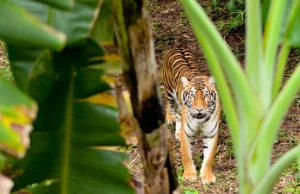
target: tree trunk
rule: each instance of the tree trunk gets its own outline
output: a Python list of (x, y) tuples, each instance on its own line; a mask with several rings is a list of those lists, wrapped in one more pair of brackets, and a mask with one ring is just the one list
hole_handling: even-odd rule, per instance
[(158, 94), (159, 88), (157, 82), (157, 70), (155, 61), (154, 48), (149, 22), (146, 15), (144, 0), (111, 0), (115, 26), (116, 35), (120, 54), (124, 77), (129, 90), (134, 113), (139, 125), (138, 133), (140, 153), (143, 159), (144, 171), (144, 192), (147, 194), (162, 194), (175, 193), (180, 190), (178, 188), (177, 177), (173, 165), (172, 142), (170, 142), (167, 127), (165, 123), (164, 114)]

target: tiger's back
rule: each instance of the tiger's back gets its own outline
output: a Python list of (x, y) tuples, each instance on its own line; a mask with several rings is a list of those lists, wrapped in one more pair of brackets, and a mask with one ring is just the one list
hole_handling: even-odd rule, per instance
[[(172, 49), (167, 51), (164, 57), (162, 69), (162, 82), (166, 93), (173, 93), (175, 88), (176, 91), (180, 91), (182, 87), (182, 82), (181, 84), (180, 77), (185, 76), (189, 79), (194, 76), (198, 75), (198, 71), (195, 64), (195, 59), (192, 53), (189, 51), (185, 49), (181, 49), (177, 48), (179, 49)], [(180, 97), (180, 95), (177, 96)]]

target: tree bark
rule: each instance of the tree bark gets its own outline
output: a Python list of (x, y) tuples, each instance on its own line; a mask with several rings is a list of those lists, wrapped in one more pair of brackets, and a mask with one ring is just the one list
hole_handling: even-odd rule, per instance
[(179, 192), (176, 173), (175, 172), (173, 163), (172, 144), (169, 140), (168, 130), (165, 121), (163, 111), (158, 93), (159, 88), (157, 83), (157, 70), (155, 61), (154, 48), (150, 26), (146, 13), (144, 0), (111, 0), (113, 13), (114, 17), (115, 29), (124, 77), (128, 88), (130, 92), (131, 103), (132, 103), (134, 115), (138, 122), (139, 126), (137, 130), (140, 152), (143, 160), (144, 170), (144, 192), (147, 194), (162, 194), (175, 193)]

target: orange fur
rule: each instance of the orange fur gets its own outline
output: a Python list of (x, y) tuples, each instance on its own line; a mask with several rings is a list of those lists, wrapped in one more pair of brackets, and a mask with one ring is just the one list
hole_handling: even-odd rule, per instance
[[(192, 155), (192, 151), (190, 149), (191, 146), (188, 138), (183, 130), (181, 130), (180, 133), (180, 139), (181, 151), (182, 163), (184, 168), (184, 172), (183, 177), (184, 179), (192, 181), (197, 179), (197, 175), (195, 167), (193, 163)], [(185, 106), (183, 106), (182, 113), (182, 115), (186, 114), (186, 110)], [(185, 119), (182, 118), (182, 123), (186, 123)]]
[(213, 143), (212, 152), (208, 155), (207, 160), (206, 162), (203, 162), (201, 170), (201, 174), (200, 176), (203, 183), (211, 183), (216, 181), (216, 178), (212, 171), (213, 161), (214, 161), (213, 159), (215, 155), (217, 146), (218, 136), (218, 132), (215, 137), (213, 139)]

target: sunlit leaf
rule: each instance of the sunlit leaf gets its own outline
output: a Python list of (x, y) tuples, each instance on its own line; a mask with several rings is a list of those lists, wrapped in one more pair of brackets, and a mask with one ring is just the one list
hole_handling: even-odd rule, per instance
[(66, 38), (64, 34), (60, 32), (56, 31), (52, 28), (42, 23), (36, 18), (30, 14), (24, 9), (6, 0), (2, 0), (4, 1), (0, 1), (0, 18), (2, 18), (0, 21), (0, 27), (1, 29), (0, 34), (0, 38), (12, 43), (17, 44), (22, 44), (34, 46), (45, 47), (54, 49), (59, 50), (65, 45)]
[(25, 8), (31, 13), (36, 16), (42, 21), (48, 24), (55, 29), (65, 34), (67, 39), (67, 45), (72, 45), (77, 44), (83, 45), (90, 33), (96, 19), (95, 15), (100, 11), (100, 1), (88, 0), (76, 0), (73, 8), (69, 12), (53, 8), (34, 1), (28, 2), (13, 0), (13, 2)]
[(57, 180), (47, 180), (40, 183), (35, 183), (31, 185), (29, 185), (26, 189), (22, 189), (18, 191), (11, 193), (14, 194), (52, 194), (56, 192), (59, 188), (59, 185)]
[(32, 128), (31, 124), (35, 118), (37, 113), (37, 109), (36, 104), (32, 100), (19, 90), (13, 85), (7, 81), (0, 77), (0, 91), (3, 93), (0, 96), (0, 148), (9, 153), (15, 156), (19, 157), (23, 157), (26, 151), (29, 146), (29, 134)]
[(116, 97), (113, 92), (114, 91), (108, 91), (106, 92), (102, 92), (91, 96), (85, 99), (82, 100), (88, 102), (95, 104), (106, 105), (112, 107), (117, 108), (117, 101)]

